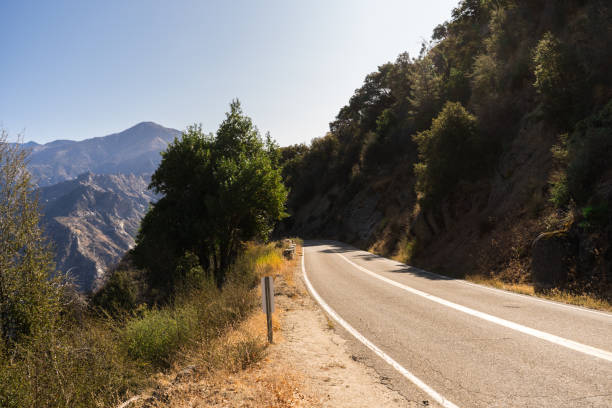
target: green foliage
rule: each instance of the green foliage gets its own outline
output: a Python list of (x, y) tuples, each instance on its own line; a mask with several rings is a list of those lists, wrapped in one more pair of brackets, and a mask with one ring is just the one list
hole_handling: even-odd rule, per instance
[(559, 137), (560, 143), (552, 146), (551, 152), (558, 169), (552, 172), (549, 182), (551, 195), (550, 200), (556, 207), (560, 208), (568, 204), (571, 198), (567, 180), (567, 175), (566, 170), (569, 162), (568, 141), (568, 134), (564, 134)]
[(194, 253), (187, 251), (177, 262), (175, 274), (182, 287), (180, 289), (181, 291), (189, 293), (189, 292), (197, 289), (201, 289), (207, 284), (207, 276), (201, 265), (198, 257)]
[(150, 210), (143, 220), (134, 252), (136, 263), (149, 271), (151, 284), (168, 292), (181, 285), (181, 281), (185, 276), (181, 268), (176, 269), (178, 260), (188, 252), (196, 256), (204, 270), (213, 272), (217, 286), (223, 285), (229, 266), (238, 253), (241, 242), (252, 239), (266, 240), (276, 221), (284, 218), (284, 209), (287, 193), (282, 181), (279, 165), (281, 153), (269, 138), (264, 141), (250, 119), (243, 114), (238, 101), (234, 101), (219, 128), (216, 136), (203, 134), (200, 126), (192, 126), (162, 154), (161, 164), (153, 175), (150, 187), (163, 196)]
[(571, 88), (573, 80), (572, 73), (571, 62), (567, 53), (563, 48), (561, 43), (552, 33), (546, 32), (535, 48), (533, 55), (533, 59), (535, 80), (534, 86), (542, 98), (545, 110), (552, 117), (557, 116), (558, 121), (564, 122), (565, 117), (572, 108), (570, 105), (571, 101)]
[(610, 159), (612, 155), (612, 100), (606, 106), (597, 113), (579, 123), (567, 142), (568, 157), (567, 178), (568, 188), (573, 199), (579, 204), (586, 203), (593, 195), (595, 186), (607, 170), (611, 168)]
[(476, 118), (468, 112), (460, 103), (452, 102), (447, 102), (438, 116), (433, 121), (430, 129), (419, 133), (413, 137), (418, 146), (420, 162), (415, 165), (415, 172), (417, 176), (417, 190), (423, 194), (423, 203), (427, 206), (431, 205), (452, 191), (460, 180), (470, 180), (482, 175), (482, 171), (486, 166), (486, 160), (482, 153), (486, 153), (485, 144), (477, 130)]
[(589, 205), (581, 209), (583, 219), (578, 225), (583, 228), (588, 229), (600, 228), (609, 224), (610, 222), (610, 211), (609, 206), (607, 202), (596, 205)]
[(558, 208), (566, 205), (572, 200), (577, 204), (582, 206), (593, 200), (598, 201), (609, 199), (607, 197), (599, 197), (595, 191), (597, 185), (611, 168), (610, 161), (612, 154), (612, 100), (605, 107), (595, 114), (577, 124), (575, 129), (569, 136), (565, 134), (560, 137), (560, 143), (552, 147), (552, 153), (560, 168), (551, 177), (551, 200)]
[(562, 56), (560, 48), (560, 43), (551, 32), (546, 32), (538, 44), (534, 52), (534, 72), (536, 80), (534, 85), (538, 92), (549, 97), (553, 97), (561, 91), (560, 89), (563, 85), (562, 72)]
[[(245, 318), (253, 309), (257, 301), (252, 289), (257, 283), (255, 272), (255, 264), (257, 260), (266, 249), (263, 245), (249, 249), (239, 256), (229, 270), (226, 284), (221, 291), (213, 284), (202, 284), (198, 287), (192, 286), (189, 291), (180, 292), (172, 303), (160, 308), (145, 309), (129, 320), (123, 330), (122, 343), (129, 356), (140, 361), (158, 367), (167, 367), (180, 350), (198, 341), (212, 341), (230, 325)], [(181, 259), (180, 266), (198, 268), (194, 255), (188, 253)]]
[[(330, 134), (313, 142), (309, 148), (292, 157), (283, 174), (291, 190), (289, 206), (293, 213), (312, 198), (330, 191), (335, 185), (342, 192), (335, 205), (350, 200), (361, 184), (404, 162), (414, 162), (416, 155), (412, 136), (430, 128), (446, 102), (459, 102), (477, 116), (479, 135), (487, 135), (477, 142), (479, 154), (468, 158), (469, 166), (483, 162), (480, 153), (484, 153), (483, 167), (491, 166), (499, 155), (500, 149), (509, 146), (523, 125), (532, 120), (542, 120), (562, 131), (571, 130), (577, 122), (603, 106), (611, 97), (612, 77), (609, 73), (609, 42), (612, 37), (612, 6), (602, 1), (581, 2), (573, 0), (550, 4), (542, 1), (522, 2), (515, 0), (462, 0), (455, 8), (450, 19), (435, 28), (431, 42), (424, 42), (420, 56), (411, 59), (406, 53), (400, 55), (395, 62), (383, 64), (367, 77), (330, 125)], [(573, 176), (560, 174), (554, 180), (555, 197), (562, 201), (568, 201)], [(422, 161), (414, 167), (422, 183), (431, 172), (427, 164)], [(444, 183), (454, 184), (453, 178), (437, 177)], [(436, 187), (430, 184), (429, 189), (445, 190), (445, 186)], [(468, 171), (458, 177), (471, 179)]]
[(412, 107), (411, 115), (414, 117), (415, 127), (420, 129), (427, 128), (430, 124), (432, 119), (440, 109), (444, 103), (443, 96), (443, 77), (439, 75), (430, 55), (425, 57), (415, 62), (414, 67), (413, 81), (410, 100)]
[(197, 322), (197, 314), (193, 307), (186, 306), (179, 308), (155, 309), (144, 312), (143, 317), (128, 321), (125, 330), (125, 337), (124, 342), (130, 357), (160, 366), (165, 366), (178, 350), (179, 347), (191, 339), (194, 335)]
[(100, 290), (94, 294), (91, 300), (92, 305), (105, 311), (111, 315), (117, 317), (134, 310), (143, 300), (144, 284), (142, 277), (143, 272), (129, 267), (125, 268), (120, 267), (110, 272), (110, 278)]
[(7, 142), (7, 133), (3, 130), (0, 134), (0, 322), (0, 341), (4, 341), (8, 345), (25, 337), (35, 337), (56, 325), (61, 305), (62, 289), (62, 282), (55, 274), (51, 251), (42, 234), (39, 224), (40, 218), (37, 199), (33, 194), (29, 173), (25, 170), (27, 152), (18, 145), (12, 145)]
[(5, 407), (35, 408), (40, 407), (61, 407), (66, 408), (100, 406), (113, 406), (129, 392), (133, 391), (149, 373), (145, 368), (131, 361), (121, 347), (117, 326), (112, 321), (104, 321), (88, 317), (83, 322), (63, 321), (60, 327), (40, 333), (38, 337), (15, 344), (9, 354), (0, 349), (0, 406)]
[(564, 171), (555, 172), (551, 178), (550, 183), (550, 192), (551, 196), (550, 201), (557, 207), (562, 207), (568, 204), (570, 200), (570, 192), (567, 183), (567, 177)]

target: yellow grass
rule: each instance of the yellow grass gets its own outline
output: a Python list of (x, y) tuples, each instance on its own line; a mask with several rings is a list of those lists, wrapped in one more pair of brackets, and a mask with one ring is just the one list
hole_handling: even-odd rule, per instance
[(256, 261), (256, 273), (260, 276), (272, 276), (280, 273), (284, 265), (284, 261), (282, 255), (278, 249), (270, 247), (268, 252), (258, 257)]
[(255, 263), (255, 269), (258, 276), (282, 276), (286, 284), (292, 287), (295, 287), (295, 283), (293, 277), (293, 271), (296, 265), (297, 260), (301, 251), (301, 247), (299, 244), (296, 248), (296, 255), (293, 260), (288, 260), (283, 257), (281, 248), (276, 248), (273, 244), (266, 246), (266, 252), (258, 257)]

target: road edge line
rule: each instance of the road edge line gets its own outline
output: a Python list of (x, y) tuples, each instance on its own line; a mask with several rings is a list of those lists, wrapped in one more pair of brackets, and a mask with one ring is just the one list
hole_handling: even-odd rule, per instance
[(439, 304), (507, 328), (547, 341), (554, 344), (598, 358), (612, 362), (612, 353), (604, 350), (567, 339), (507, 320), (446, 300), (400, 283), (371, 271), (353, 262), (341, 254), (336, 252), (338, 256), (359, 270), (375, 278), (413, 294), (417, 295)]
[[(453, 281), (462, 284), (478, 288), (496, 292), (512, 296), (517, 296), (527, 300), (539, 302), (562, 308), (600, 315), (608, 318), (612, 318), (612, 312), (590, 308), (589, 307), (572, 304), (545, 298), (534, 295), (519, 293), (506, 289), (499, 288), (473, 282), (464, 279), (452, 278)], [(419, 273), (423, 273), (444, 279), (448, 279), (449, 276), (421, 269), (393, 259), (387, 258), (377, 254), (357, 248), (349, 244), (338, 241), (332, 241), (345, 247), (349, 247), (355, 251), (363, 252), (385, 261), (393, 263), (397, 266), (404, 268), (410, 268), (417, 269)]]
[(307, 287), (311, 294), (327, 314), (331, 317), (354, 337), (371, 350), (416, 386), (445, 408), (460, 408), (445, 398), (405, 368), (375, 345), (355, 329), (347, 322), (343, 319), (321, 298), (312, 285), (307, 275), (304, 262), (305, 256), (305, 248), (302, 246), (302, 254), (301, 265), (303, 277)]

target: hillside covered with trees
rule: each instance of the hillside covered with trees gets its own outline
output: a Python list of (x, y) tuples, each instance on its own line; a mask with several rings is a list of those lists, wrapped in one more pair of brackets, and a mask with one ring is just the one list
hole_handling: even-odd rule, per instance
[(612, 198), (612, 76), (610, 72), (612, 32), (612, 5), (603, 0), (540, 0), (527, 2), (512, 0), (462, 0), (452, 12), (452, 18), (436, 27), (430, 41), (424, 43), (416, 59), (404, 53), (369, 75), (332, 122), (328, 133), (306, 145), (282, 148), (283, 174), (290, 191), (288, 217), (280, 230), (305, 236), (338, 239), (454, 276), (478, 276), (510, 283), (534, 283), (537, 290), (559, 289), (611, 298), (612, 281), (612, 214), (609, 204)]

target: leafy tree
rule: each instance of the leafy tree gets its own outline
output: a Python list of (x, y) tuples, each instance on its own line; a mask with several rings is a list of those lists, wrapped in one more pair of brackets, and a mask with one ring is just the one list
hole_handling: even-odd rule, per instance
[(443, 78), (437, 71), (435, 64), (430, 56), (424, 56), (423, 58), (415, 62), (412, 78), (412, 90), (410, 100), (412, 107), (411, 115), (414, 119), (416, 129), (426, 129), (430, 124), (432, 119), (443, 105)]
[(442, 198), (453, 190), (457, 183), (461, 180), (474, 178), (483, 167), (482, 156), (483, 144), (479, 137), (476, 120), (459, 102), (447, 102), (438, 116), (433, 120), (431, 128), (417, 134), (413, 137), (418, 146), (420, 162), (414, 165), (418, 180), (417, 188), (424, 196), (423, 204), (431, 205)]
[(0, 335), (8, 345), (25, 337), (35, 337), (54, 325), (59, 314), (62, 289), (59, 278), (54, 274), (53, 256), (39, 226), (40, 218), (37, 199), (33, 193), (29, 174), (26, 170), (27, 152), (18, 144), (7, 143), (7, 133), (3, 130), (0, 134)]
[(560, 107), (559, 101), (565, 93), (566, 79), (563, 71), (564, 59), (559, 41), (552, 33), (546, 32), (538, 44), (533, 55), (535, 81), (534, 86), (544, 99), (545, 104), (549, 110), (556, 110)]
[(150, 188), (163, 197), (149, 210), (142, 223), (134, 253), (138, 263), (149, 270), (153, 285), (168, 289), (180, 283), (183, 267), (176, 271), (178, 260), (188, 252), (197, 258), (205, 270), (214, 273), (216, 284), (221, 286), (231, 262), (237, 254), (241, 242), (251, 239), (266, 239), (277, 221), (283, 218), (287, 192), (281, 180), (280, 153), (270, 138), (263, 139), (249, 117), (243, 114), (240, 104), (237, 100), (231, 103), (230, 109), (215, 136), (202, 133), (201, 126), (195, 125), (187, 129), (180, 140), (176, 139), (162, 155), (162, 162), (152, 177)]

